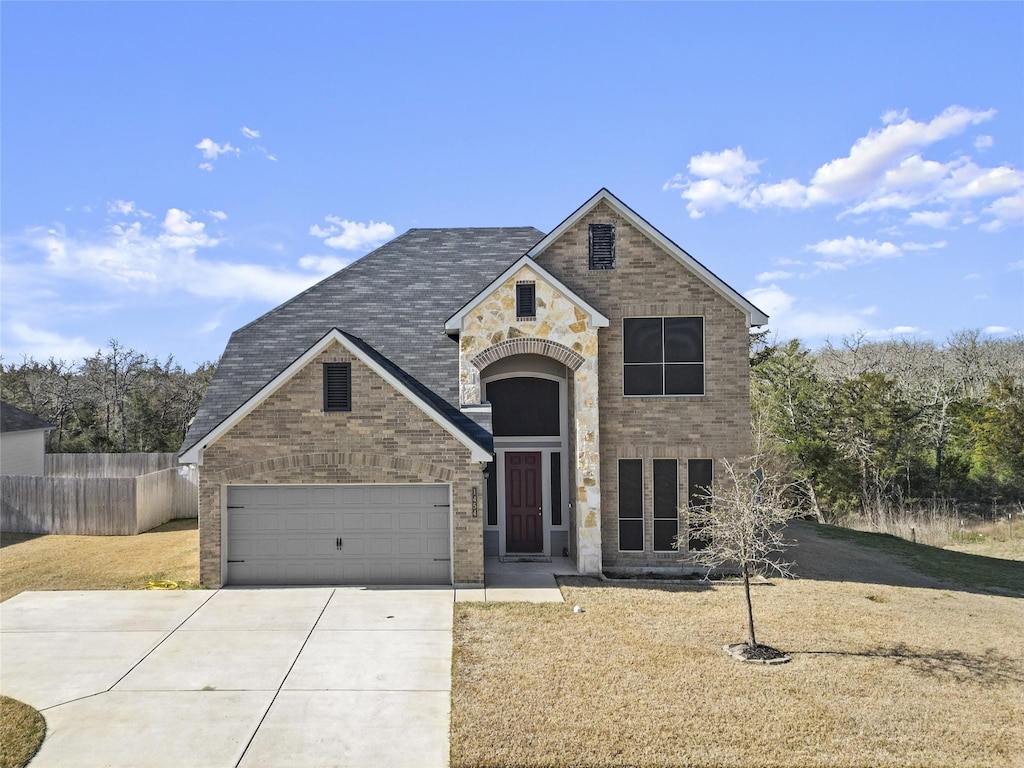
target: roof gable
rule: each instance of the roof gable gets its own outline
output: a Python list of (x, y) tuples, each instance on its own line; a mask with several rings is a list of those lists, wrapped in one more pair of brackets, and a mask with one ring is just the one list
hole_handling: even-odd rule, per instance
[(493, 455), (463, 428), (403, 379), (396, 367), (359, 339), (334, 328), (301, 355), (206, 435), (205, 438), (180, 454), (178, 459), (183, 463), (201, 463), (201, 451), (227, 433), (254, 410), (276, 392), (331, 344), (338, 343), (402, 394), (429, 417), (470, 450), (474, 461), (490, 461)]
[(447, 320), (444, 327), (446, 332), (455, 333), (461, 329), (463, 318), (479, 305), (498, 288), (511, 278), (521, 269), (526, 266), (549, 284), (587, 315), (591, 326), (596, 327), (609, 327), (609, 319), (579, 296), (535, 261), (528, 255), (524, 255), (515, 262)]
[(768, 323), (768, 316), (720, 278), (627, 206), (606, 188), (602, 188), (594, 195), (528, 251), (526, 255), (534, 260), (547, 248), (601, 202), (605, 202), (616, 212), (705, 282), (745, 314), (749, 326), (760, 326)]

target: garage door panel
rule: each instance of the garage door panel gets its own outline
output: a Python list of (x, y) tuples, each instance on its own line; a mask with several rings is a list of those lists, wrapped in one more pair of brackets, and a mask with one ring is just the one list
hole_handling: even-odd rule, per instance
[(340, 513), (341, 521), (341, 530), (346, 532), (353, 531), (360, 531), (365, 530), (366, 524), (365, 514), (357, 512), (345, 512)]
[(408, 485), (380, 486), (244, 486), (228, 488), (228, 560), (227, 583), (236, 584), (449, 584), (450, 578), (448, 486), (441, 485)]

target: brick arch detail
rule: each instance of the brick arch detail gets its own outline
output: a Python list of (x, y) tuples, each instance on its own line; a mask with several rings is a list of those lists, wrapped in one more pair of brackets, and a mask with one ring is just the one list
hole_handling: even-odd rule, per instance
[(271, 472), (300, 468), (333, 466), (358, 467), (378, 470), (385, 474), (392, 472), (401, 473), (409, 473), (441, 482), (453, 482), (455, 473), (450, 469), (430, 463), (397, 456), (351, 452), (293, 454), (249, 462), (224, 469), (214, 474), (211, 479), (214, 483), (228, 483), (255, 477)]
[(586, 360), (583, 356), (566, 346), (550, 340), (532, 337), (520, 337), (503, 341), (490, 347), (473, 357), (470, 361), (480, 372), (487, 366), (504, 358), (521, 354), (540, 354), (556, 360), (562, 363), (574, 371), (578, 370)]

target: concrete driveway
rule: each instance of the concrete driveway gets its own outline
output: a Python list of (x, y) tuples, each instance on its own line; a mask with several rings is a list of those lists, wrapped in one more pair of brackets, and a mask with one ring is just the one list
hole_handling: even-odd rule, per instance
[(448, 764), (453, 590), (449, 589), (308, 588), (162, 592), (25, 592), (0, 605), (0, 691), (40, 709), (47, 721), (47, 737), (31, 766), (217, 767), (444, 766)]

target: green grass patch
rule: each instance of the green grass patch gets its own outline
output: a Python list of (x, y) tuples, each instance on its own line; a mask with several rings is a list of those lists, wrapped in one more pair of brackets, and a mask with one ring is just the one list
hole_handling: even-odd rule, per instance
[(1024, 563), (1017, 561), (964, 553), (909, 541), (892, 535), (861, 531), (824, 524), (813, 524), (813, 529), (823, 537), (850, 543), (882, 552), (892, 557), (926, 576), (993, 593), (1024, 596)]
[(6, 696), (0, 696), (0, 768), (22, 768), (34, 757), (45, 736), (46, 726), (43, 716), (31, 706)]

